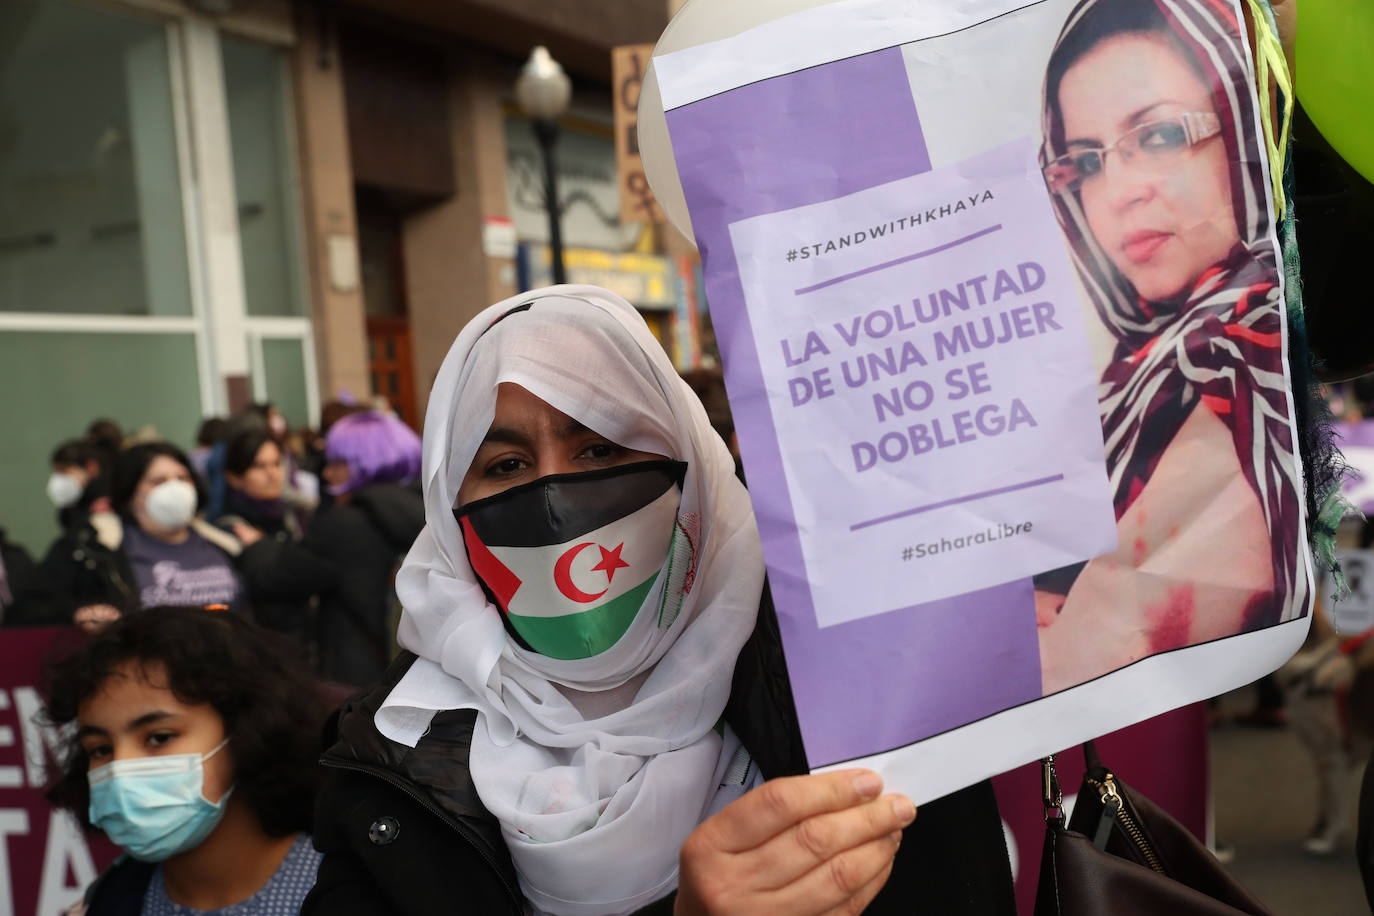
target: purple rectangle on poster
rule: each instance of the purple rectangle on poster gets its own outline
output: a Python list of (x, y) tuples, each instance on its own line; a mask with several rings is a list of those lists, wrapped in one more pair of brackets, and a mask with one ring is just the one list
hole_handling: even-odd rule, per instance
[[(1040, 671), (1030, 582), (1023, 580), (927, 604), (914, 614), (909, 608), (819, 629), (816, 621), (780, 453), (728, 227), (739, 220), (819, 202), (928, 171), (930, 164), (900, 50), (892, 48), (749, 85), (669, 111), (668, 122), (683, 187), (706, 270), (705, 281), (765, 552), (808, 759), (813, 768), (899, 747), (1040, 697)], [(733, 132), (728, 144), (719, 141), (724, 124)]]

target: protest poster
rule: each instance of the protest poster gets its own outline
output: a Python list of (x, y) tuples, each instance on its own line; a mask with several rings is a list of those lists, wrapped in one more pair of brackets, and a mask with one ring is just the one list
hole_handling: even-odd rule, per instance
[[(644, 84), (639, 121), (642, 154), (660, 204), (697, 242), (810, 765), (868, 765), (919, 803), (1040, 756), (1248, 682), (1281, 664), (1303, 641), (1313, 594), (1288, 374), (1274, 199), (1244, 21), (1234, 0), (974, 0), (956, 5), (844, 0), (731, 30), (723, 2), (694, 0), (664, 32)], [(670, 157), (651, 134), (665, 124)]]
[(1333, 429), (1350, 470), (1349, 474), (1343, 483), (1343, 495), (1358, 509), (1368, 517), (1374, 513), (1374, 420), (1364, 420), (1357, 422), (1340, 422), (1333, 424)]
[(1345, 592), (1337, 597), (1336, 586), (1329, 575), (1323, 575), (1321, 592), (1325, 600), (1318, 603), (1327, 621), (1337, 635), (1345, 638), (1358, 637), (1374, 628), (1374, 550), (1347, 548), (1336, 551), (1336, 559), (1342, 571), (1346, 587)]
[(77, 636), (73, 629), (8, 629), (0, 646), (0, 916), (59, 916), (80, 899), (87, 886), (113, 861), (119, 851), (100, 834), (87, 834), (72, 814), (53, 810), (43, 796), (51, 766), (60, 758), (63, 737), (41, 721), (42, 702), (38, 689), (41, 664), (60, 640)]

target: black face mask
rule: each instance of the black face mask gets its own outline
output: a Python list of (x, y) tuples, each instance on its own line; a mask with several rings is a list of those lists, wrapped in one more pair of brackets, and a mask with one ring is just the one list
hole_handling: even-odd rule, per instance
[(452, 510), (461, 530), (471, 566), (491, 601), (502, 611), (504, 625), (523, 647), (557, 659), (587, 658), (616, 644), (633, 622), (666, 559), (674, 534), (681, 487), (687, 464), (663, 459), (587, 472), (547, 476)]

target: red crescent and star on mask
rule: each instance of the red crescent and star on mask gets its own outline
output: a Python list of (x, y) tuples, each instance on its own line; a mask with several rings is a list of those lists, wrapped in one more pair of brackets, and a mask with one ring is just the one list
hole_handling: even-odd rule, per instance
[[(624, 546), (623, 542), (610, 549), (590, 541), (578, 544), (563, 553), (556, 562), (554, 570), (554, 582), (561, 593), (570, 600), (580, 603), (589, 603), (603, 596), (608, 590), (616, 571), (621, 568), (627, 568), (631, 565), (620, 558)], [(571, 565), (584, 548), (596, 546), (601, 553), (601, 560), (592, 567), (591, 571), (604, 571), (607, 576), (607, 587), (596, 593), (588, 593), (578, 588), (571, 578)]]

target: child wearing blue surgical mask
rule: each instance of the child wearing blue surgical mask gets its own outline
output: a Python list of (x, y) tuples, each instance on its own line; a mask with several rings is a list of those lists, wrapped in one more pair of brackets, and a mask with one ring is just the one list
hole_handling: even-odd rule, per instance
[(309, 838), (318, 772), (313, 749), (327, 709), (308, 674), (273, 636), (234, 615), (194, 608), (157, 608), (118, 621), (54, 668), (48, 679), (47, 717), (54, 725), (75, 729), (62, 772), (48, 796), (56, 805), (69, 808), (121, 847), (125, 854), (87, 891), (84, 912), (90, 916), (194, 916), (232, 912), (236, 916), (294, 915), (314, 881), (319, 859)]

